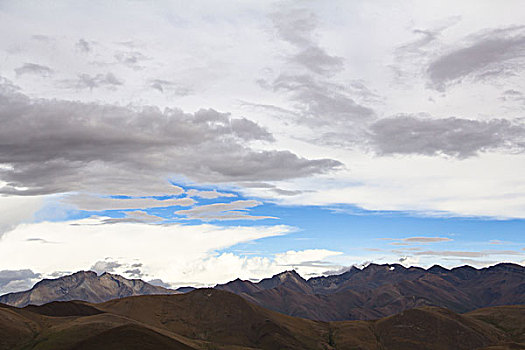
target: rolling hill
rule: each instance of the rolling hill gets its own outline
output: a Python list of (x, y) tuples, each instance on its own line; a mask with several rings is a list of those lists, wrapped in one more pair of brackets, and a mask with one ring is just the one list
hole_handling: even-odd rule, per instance
[(185, 294), (133, 296), (96, 304), (76, 301), (60, 302), (22, 308), (0, 305), (0, 349), (231, 349), (354, 349), (383, 350), (455, 349), (459, 350), (490, 349), (525, 349), (522, 326), (525, 322), (525, 306), (511, 306), (488, 308), (461, 315), (442, 308), (430, 307), (417, 308), (374, 321), (353, 321), (331, 322), (315, 321), (283, 315), (255, 305), (232, 293), (213, 289), (200, 289)]

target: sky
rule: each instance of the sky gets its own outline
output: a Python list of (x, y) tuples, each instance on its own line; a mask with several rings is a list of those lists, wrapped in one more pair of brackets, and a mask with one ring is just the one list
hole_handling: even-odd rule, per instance
[(256, 280), (293, 268), (305, 278), (341, 272), (351, 266), (392, 263), (429, 268), (436, 263), (449, 268), (466, 264), (479, 268), (506, 261), (525, 265), (525, 18), (521, 1), (260, 1), (20, 1), (0, 0), (0, 131), (0, 294), (27, 289), (42, 278), (55, 278), (81, 270), (115, 273), (173, 288), (181, 286), (211, 286), (238, 278)]

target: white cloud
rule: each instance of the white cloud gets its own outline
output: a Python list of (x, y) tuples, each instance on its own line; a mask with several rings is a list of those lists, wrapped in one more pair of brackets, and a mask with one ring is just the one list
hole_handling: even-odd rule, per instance
[(10, 197), (0, 196), (0, 243), (3, 233), (12, 229), (22, 222), (32, 221), (34, 213), (39, 210), (45, 201), (45, 196)]
[(487, 153), (475, 158), (460, 160), (422, 156), (406, 156), (376, 157), (353, 152), (338, 159), (352, 165), (348, 171), (342, 171), (332, 176), (313, 179), (302, 179), (284, 183), (297, 190), (314, 190), (310, 192), (305, 191), (295, 196), (279, 196), (267, 190), (253, 188), (245, 190), (245, 195), (258, 196), (271, 200), (277, 198), (279, 203), (299, 205), (305, 203), (320, 205), (350, 204), (369, 210), (406, 211), (427, 215), (460, 216), (483, 216), (501, 218), (525, 218), (525, 185), (521, 176), (525, 171), (525, 155), (505, 155), (494, 153)]
[[(241, 243), (268, 237), (280, 236), (292, 232), (293, 228), (283, 225), (243, 227), (223, 227), (206, 224), (200, 225), (150, 225), (139, 223), (118, 223), (111, 225), (99, 225), (104, 218), (91, 218), (68, 222), (45, 222), (19, 225), (13, 230), (4, 235), (0, 245), (0, 254), (3, 268), (16, 270), (22, 267), (48, 276), (57, 271), (69, 271), (86, 270), (95, 265), (99, 270), (111, 262), (112, 272), (122, 273), (133, 268), (134, 264), (140, 263), (140, 273), (149, 278), (159, 278), (166, 282), (197, 282), (207, 284), (224, 282), (223, 278), (246, 274), (251, 270), (250, 265), (257, 265), (261, 276), (269, 274), (264, 258), (249, 260), (240, 257), (228, 258), (228, 255), (217, 255), (216, 251)], [(35, 237), (56, 244), (41, 244)], [(236, 261), (227, 269), (222, 268), (231, 261)]]

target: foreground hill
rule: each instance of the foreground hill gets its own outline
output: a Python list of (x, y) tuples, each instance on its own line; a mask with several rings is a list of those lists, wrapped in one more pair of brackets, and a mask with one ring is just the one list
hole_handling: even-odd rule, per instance
[(216, 285), (216, 289), (225, 290), (238, 294), (252, 302), (270, 309), (294, 316), (326, 321), (375, 319), (392, 315), (413, 308), (425, 306), (439, 306), (461, 313), (484, 307), (504, 305), (525, 304), (525, 267), (514, 264), (499, 264), (488, 268), (478, 269), (468, 266), (459, 267), (449, 270), (439, 266), (433, 266), (427, 270), (415, 267), (406, 268), (399, 264), (387, 265), (371, 264), (361, 270), (354, 267), (342, 274), (305, 280), (294, 271), (288, 271), (256, 283), (248, 281), (236, 280), (223, 285)]
[(460, 315), (442, 308), (428, 307), (414, 309), (383, 319), (371, 321), (322, 322), (296, 318), (274, 312), (248, 302), (243, 298), (228, 292), (211, 289), (201, 289), (185, 294), (171, 295), (134, 296), (96, 304), (76, 301), (56, 302), (40, 306), (29, 306), (21, 309), (0, 304), (0, 349), (185, 349), (353, 349), (382, 350), (455, 349), (459, 350), (490, 349), (525, 349), (523, 326), (525, 322), (525, 306), (499, 307), (479, 310), (465, 315)]
[(0, 297), (0, 303), (18, 307), (23, 307), (27, 305), (40, 305), (54, 301), (58, 301), (81, 300), (95, 303), (123, 297), (138, 295), (165, 294), (173, 294), (177, 292), (161, 287), (152, 285), (138, 279), (127, 279), (121, 276), (109, 273), (105, 273), (99, 276), (95, 272), (89, 271), (81, 271), (70, 275), (54, 279), (45, 279), (39, 282), (31, 289), (27, 291), (6, 294)]

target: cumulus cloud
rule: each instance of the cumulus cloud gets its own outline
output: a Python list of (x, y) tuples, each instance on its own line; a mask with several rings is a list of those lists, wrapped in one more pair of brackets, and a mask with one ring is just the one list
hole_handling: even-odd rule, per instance
[[(4, 235), (0, 248), (4, 269), (18, 269), (14, 266), (22, 266), (47, 276), (56, 271), (77, 271), (91, 268), (99, 272), (105, 271), (129, 276), (139, 269), (144, 279), (161, 279), (167, 283), (179, 282), (185, 284), (196, 282), (210, 284), (227, 282), (238, 277), (261, 278), (282, 269), (268, 260), (268, 265), (273, 269), (267, 270), (264, 258), (247, 260), (242, 256), (217, 254), (217, 251), (242, 243), (254, 241), (263, 238), (284, 235), (293, 231), (292, 227), (281, 225), (269, 226), (233, 227), (204, 224), (198, 225), (149, 225), (138, 223), (120, 223), (112, 225), (99, 225), (104, 218), (91, 218), (69, 222), (44, 222), (20, 225)], [(50, 241), (60, 241), (62, 244), (35, 244), (26, 240), (34, 236), (37, 231), (40, 238)], [(147, 244), (137, 244), (137, 242), (147, 242)]]
[(91, 266), (89, 270), (96, 272), (100, 275), (101, 274), (105, 272), (111, 273), (115, 272), (117, 268), (121, 268), (122, 264), (116, 261), (112, 261), (111, 259), (106, 259), (101, 261), (97, 261), (93, 266)]
[(37, 280), (37, 279), (41, 278), (41, 274), (35, 273), (29, 269), (24, 269), (20, 270), (0, 270), (0, 295), (8, 293), (17, 291), (30, 289)]
[(0, 180), (5, 183), (0, 189), (2, 194), (30, 195), (77, 191), (86, 191), (96, 193), (138, 195), (158, 194), (166, 190), (168, 178), (173, 175), (186, 176), (196, 181), (221, 182), (279, 180), (327, 172), (341, 166), (339, 162), (328, 159), (308, 160), (297, 156), (289, 151), (257, 150), (251, 148), (245, 142), (260, 140), (272, 140), (271, 134), (253, 122), (243, 118), (233, 118), (228, 114), (209, 109), (191, 113), (185, 113), (177, 109), (166, 109), (162, 111), (154, 107), (135, 108), (55, 100), (33, 100), (2, 83), (0, 87), (0, 120), (2, 124), (0, 131), (0, 165)]
[(48, 77), (54, 73), (53, 69), (47, 66), (42, 65), (33, 63), (26, 63), (21, 66), (15, 69), (17, 76), (28, 74), (38, 75), (44, 77)]
[(453, 117), (438, 119), (426, 118), (409, 115), (381, 119), (371, 125), (370, 132), (371, 143), (379, 154), (411, 154), (436, 155), (443, 154), (460, 158), (467, 158), (484, 151), (504, 149), (522, 152), (525, 147), (525, 125), (520, 122), (514, 122), (504, 119), (493, 119), (485, 121), (457, 118)]
[(272, 219), (276, 219), (275, 217), (250, 215), (247, 211), (249, 209), (261, 205), (262, 203), (256, 200), (240, 200), (227, 203), (217, 203), (206, 205), (197, 206), (190, 209), (176, 211), (175, 214), (185, 216), (189, 219), (197, 219), (205, 221), (216, 220), (253, 220)]
[(466, 78), (477, 80), (513, 75), (525, 65), (525, 26), (520, 26), (487, 31), (467, 38), (467, 42), (438, 57), (429, 64), (427, 71), (431, 86), (438, 90), (444, 90), (448, 85), (460, 82)]

